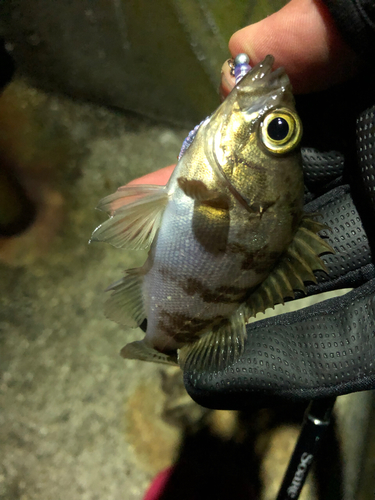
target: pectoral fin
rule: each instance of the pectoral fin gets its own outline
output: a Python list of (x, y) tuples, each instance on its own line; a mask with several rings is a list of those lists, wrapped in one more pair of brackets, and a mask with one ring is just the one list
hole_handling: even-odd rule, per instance
[(150, 347), (146, 343), (144, 339), (140, 341), (135, 341), (126, 345), (121, 351), (121, 356), (126, 359), (135, 359), (139, 360), (172, 365), (175, 366), (177, 365), (177, 356), (171, 354), (167, 354), (161, 353)]
[(317, 214), (305, 214), (292, 242), (289, 246), (286, 252), (275, 266), (270, 274), (254, 292), (249, 298), (246, 305), (246, 318), (254, 317), (258, 312), (265, 312), (266, 309), (272, 308), (279, 303), (284, 303), (284, 298), (290, 297), (294, 299), (294, 290), (300, 290), (305, 292), (305, 282), (312, 282), (317, 283), (313, 270), (320, 270), (327, 271), (324, 263), (319, 256), (324, 253), (334, 253), (332, 247), (317, 234), (320, 230), (328, 229), (327, 226), (316, 221), (312, 217)]
[(231, 317), (227, 322), (216, 328), (204, 335), (197, 341), (191, 344), (187, 344), (178, 351), (178, 360), (182, 370), (189, 365), (189, 369), (194, 369), (201, 372), (208, 370), (221, 370), (230, 365), (243, 353), (246, 334), (245, 316), (241, 307)]
[(165, 186), (143, 185), (145, 186), (132, 186), (120, 188), (117, 192), (103, 199), (99, 204), (98, 209), (105, 211), (111, 215), (110, 219), (105, 222), (95, 229), (90, 241), (104, 241), (109, 243), (118, 248), (135, 249), (144, 249), (150, 246), (160, 225), (163, 213), (169, 199), (167, 190)]

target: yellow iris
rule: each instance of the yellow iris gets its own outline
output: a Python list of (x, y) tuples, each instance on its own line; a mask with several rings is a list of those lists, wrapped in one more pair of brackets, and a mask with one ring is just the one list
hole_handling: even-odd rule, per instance
[(261, 138), (267, 149), (274, 153), (283, 154), (292, 150), (299, 144), (302, 134), (302, 125), (297, 115), (285, 108), (280, 108), (269, 113), (264, 119), (261, 124)]

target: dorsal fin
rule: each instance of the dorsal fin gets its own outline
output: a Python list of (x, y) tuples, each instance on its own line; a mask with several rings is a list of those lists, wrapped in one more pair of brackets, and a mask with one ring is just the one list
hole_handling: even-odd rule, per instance
[(187, 364), (195, 369), (199, 371), (214, 370), (221, 370), (233, 363), (243, 352), (246, 335), (245, 317), (242, 308), (239, 308), (230, 318), (229, 320), (211, 331), (205, 334), (196, 342), (183, 346), (178, 352), (178, 362), (183, 370)]
[(135, 249), (144, 249), (150, 246), (160, 225), (163, 213), (168, 201), (168, 193), (165, 186), (143, 185), (145, 186), (134, 186), (122, 187), (115, 193), (103, 199), (98, 205), (98, 209), (105, 211), (111, 215), (110, 219), (106, 221), (95, 229), (90, 241), (104, 241), (109, 243), (118, 248)]
[(279, 303), (284, 303), (284, 298), (290, 297), (294, 298), (294, 290), (300, 290), (305, 292), (305, 282), (316, 282), (313, 270), (322, 270), (327, 272), (326, 266), (319, 256), (324, 253), (334, 253), (332, 247), (317, 234), (319, 231), (328, 229), (327, 226), (314, 220), (312, 217), (318, 214), (304, 214), (300, 226), (286, 252), (281, 258), (268, 276), (247, 300), (246, 307), (246, 315), (247, 319), (254, 316), (259, 312), (265, 312), (266, 309), (272, 308)]

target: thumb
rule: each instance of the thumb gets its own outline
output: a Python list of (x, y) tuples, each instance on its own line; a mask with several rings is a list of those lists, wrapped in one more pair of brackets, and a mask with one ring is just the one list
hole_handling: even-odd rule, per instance
[[(234, 56), (244, 51), (249, 57), (251, 66), (257, 64), (268, 54), (272, 54), (275, 58), (275, 67), (284, 66), (292, 84), (295, 93), (304, 93), (322, 90), (351, 77), (359, 66), (356, 54), (342, 39), (325, 5), (319, 0), (291, 0), (287, 5), (272, 15), (235, 33), (231, 38), (229, 44), (230, 53)], [(222, 88), (224, 95), (234, 86), (234, 78), (230, 76), (230, 67), (224, 63), (222, 78)]]

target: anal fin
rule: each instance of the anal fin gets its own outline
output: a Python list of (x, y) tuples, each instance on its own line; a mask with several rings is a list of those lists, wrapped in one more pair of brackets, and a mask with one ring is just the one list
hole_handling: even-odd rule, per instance
[(245, 317), (241, 307), (231, 317), (227, 322), (205, 334), (196, 342), (183, 346), (178, 352), (178, 361), (181, 369), (187, 368), (202, 372), (207, 370), (212, 371), (219, 371), (234, 363), (243, 354), (246, 335)]
[(105, 211), (111, 215), (109, 219), (95, 229), (92, 235), (90, 242), (95, 241), (102, 241), (107, 242), (118, 248), (134, 249), (135, 250), (148, 248), (152, 242), (160, 225), (163, 213), (169, 198), (166, 186), (146, 185), (141, 186), (126, 186), (121, 188), (115, 193), (103, 199), (100, 203), (97, 208), (101, 210)]
[(123, 278), (109, 286), (106, 290), (112, 292), (105, 304), (105, 313), (108, 318), (122, 325), (134, 328), (140, 325), (146, 316), (144, 305), (142, 288), (143, 278), (142, 268), (138, 268), (128, 270)]
[(177, 364), (177, 355), (161, 353), (153, 348), (148, 346), (144, 340), (132, 342), (123, 347), (120, 353), (123, 358), (128, 359), (133, 359), (158, 363), (166, 364), (176, 366)]

